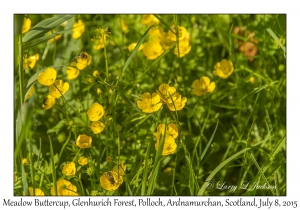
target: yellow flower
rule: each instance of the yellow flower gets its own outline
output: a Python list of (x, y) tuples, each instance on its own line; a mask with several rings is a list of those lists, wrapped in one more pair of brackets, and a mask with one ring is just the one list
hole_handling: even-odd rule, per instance
[(51, 43), (52, 43), (57, 40), (61, 38), (62, 36), (62, 34), (59, 34), (53, 38), (48, 41)]
[(94, 102), (87, 112), (87, 114), (90, 120), (93, 121), (98, 121), (104, 114), (104, 110), (103, 106), (96, 102), (95, 104)]
[(170, 98), (171, 97), (175, 97), (176, 91), (177, 90), (173, 87), (171, 87), (167, 84), (164, 84), (160, 85), (158, 90), (155, 92), (157, 92), (164, 103), (168, 103), (167, 102)]
[(34, 86), (32, 86), (29, 91), (26, 97), (26, 101), (27, 100), (35, 93), (35, 89)]
[(222, 61), (215, 64), (213, 74), (220, 77), (220, 78), (225, 79), (229, 77), (232, 73), (234, 69), (232, 62), (228, 60), (224, 59)]
[(55, 103), (55, 98), (50, 95), (49, 95), (44, 99), (42, 107), (46, 110), (49, 109), (53, 107)]
[(143, 54), (150, 60), (153, 60), (157, 58), (162, 54), (163, 54), (164, 50), (162, 46), (158, 40), (154, 40), (147, 42), (144, 46), (143, 50)]
[(76, 145), (81, 148), (83, 149), (86, 148), (90, 148), (92, 143), (92, 137), (85, 135), (86, 134), (83, 134), (79, 135), (76, 141)]
[(153, 27), (149, 30), (149, 34), (152, 38), (157, 39), (161, 39), (164, 35), (165, 34), (163, 28), (159, 26), (155, 26), (157, 27)]
[[(35, 196), (44, 196), (45, 195), (43, 191), (39, 188), (35, 188)], [(33, 187), (28, 187), (28, 189), (30, 196), (34, 196), (33, 189)]]
[[(177, 138), (178, 134), (178, 129), (175, 124), (171, 124), (173, 123), (169, 124), (168, 125), (166, 130), (166, 134), (172, 136), (174, 139)], [(163, 138), (165, 131), (165, 124), (160, 124), (159, 126), (158, 124), (156, 138), (158, 142), (161, 139), (159, 138)]]
[(72, 36), (74, 39), (78, 39), (83, 34), (85, 30), (85, 22), (84, 24), (82, 20), (78, 20), (77, 24), (76, 21), (73, 25), (73, 29)]
[(119, 20), (121, 24), (122, 31), (125, 33), (128, 33), (129, 31), (128, 26), (125, 20), (121, 18), (119, 18)]
[(176, 93), (173, 98), (173, 95), (169, 100), (168, 98), (167, 104), (168, 108), (172, 111), (179, 111), (183, 108), (184, 108), (186, 101), (187, 103), (187, 98), (185, 97), (182, 98), (180, 94), (178, 93)]
[(253, 84), (255, 83), (255, 79), (252, 75), (249, 79), (249, 82)]
[(38, 77), (38, 82), (43, 85), (45, 86), (49, 86), (53, 84), (55, 82), (57, 74), (56, 70), (53, 68), (49, 68), (45, 69), (45, 71), (40, 73)]
[(205, 94), (213, 92), (215, 88), (216, 87), (215, 82), (211, 82), (208, 76), (203, 76), (199, 79), (201, 80), (197, 79), (192, 83), (193, 90), (192, 90), (195, 95), (200, 96), (205, 95)]
[(174, 49), (174, 53), (176, 56), (181, 58), (182, 57), (189, 53), (191, 49), (191, 47), (188, 40), (186, 39), (179, 41), (179, 55), (178, 52), (178, 47), (177, 45)]
[(31, 24), (31, 20), (29, 18), (25, 17), (24, 18), (22, 28), (22, 34), (23, 34), (30, 30)]
[(145, 26), (150, 26), (154, 24), (159, 22), (159, 21), (154, 15), (150, 14), (143, 14), (142, 19), (142, 24), (147, 25)]
[[(60, 196), (78, 196), (79, 194), (77, 192), (77, 187), (70, 182), (66, 180), (62, 179), (56, 182), (57, 190), (57, 195)], [(54, 190), (54, 186), (52, 186), (51, 191), (51, 195), (54, 196), (55, 194)]]
[(105, 190), (112, 191), (116, 190), (122, 183), (123, 181), (123, 177), (119, 175), (114, 171), (107, 171), (109, 172), (104, 172), (100, 178), (100, 183), (101, 185)]
[(74, 162), (70, 162), (70, 163), (64, 165), (63, 168), (62, 173), (67, 176), (71, 176), (75, 175), (76, 171), (76, 167)]
[[(134, 50), (137, 44), (138, 43), (132, 43), (128, 46), (128, 50), (131, 52)], [(138, 51), (141, 51), (144, 47), (144, 46), (142, 43), (139, 47)]]
[(126, 166), (122, 161), (120, 165), (116, 165), (113, 167), (113, 171), (120, 175), (120, 176), (124, 176), (125, 175), (126, 167)]
[(106, 158), (106, 162), (112, 162), (113, 161), (113, 157), (111, 156), (107, 156)]
[(102, 122), (98, 121), (94, 121), (90, 126), (90, 127), (94, 134), (98, 134), (98, 133), (102, 132), (105, 126)]
[(36, 64), (39, 59), (39, 54), (36, 54), (29, 57), (30, 58), (25, 58), (23, 62), (23, 67), (26, 69), (32, 69), (34, 68)]
[(73, 80), (77, 78), (79, 76), (80, 72), (76, 67), (76, 62), (72, 61), (74, 62), (71, 62), (70, 66), (67, 67), (66, 71), (67, 75), (67, 79), (69, 80)]
[(88, 66), (89, 66), (92, 60), (92, 56), (91, 56), (86, 52), (82, 52), (84, 53), (80, 53), (77, 57), (77, 63), (76, 65), (77, 69), (82, 70), (86, 68)]
[[(163, 156), (175, 153), (176, 151), (177, 145), (174, 138), (170, 135), (166, 135), (165, 138), (163, 148), (162, 154)], [(159, 145), (159, 141), (160, 143), (159, 139), (155, 145), (155, 149), (157, 150)]]
[(97, 94), (101, 94), (102, 92), (100, 88), (97, 88)]
[(29, 165), (30, 163), (29, 159), (27, 158), (23, 158), (22, 160), (22, 164), (25, 165)]
[(106, 43), (106, 37), (108, 37), (109, 31), (108, 33), (108, 28), (104, 29), (103, 28), (99, 28), (97, 29), (96, 30), (96, 36), (91, 40), (94, 42), (95, 42), (93, 46), (94, 49), (97, 50), (104, 48), (104, 47)]
[(161, 107), (162, 105), (161, 100), (158, 94), (156, 93), (152, 93), (152, 97), (151, 94), (149, 92), (145, 92), (147, 93), (142, 94), (141, 99), (137, 101), (137, 104), (138, 108), (142, 110), (142, 112), (147, 113), (152, 113), (158, 111)]
[(98, 70), (95, 70), (93, 73), (94, 78), (95, 77), (99, 77), (100, 73)]
[(88, 158), (87, 158), (83, 156), (78, 159), (78, 163), (82, 166), (89, 164), (88, 163)]
[(66, 93), (69, 89), (70, 86), (68, 82), (64, 82), (61, 80), (56, 80), (54, 84), (49, 87), (50, 95), (55, 98), (57, 98), (61, 97), (61, 95)]
[(18, 181), (17, 180), (17, 174), (16, 176), (17, 172), (15, 170), (14, 172), (14, 182)]
[[(182, 26), (178, 26), (178, 39), (179, 41), (184, 39), (186, 37), (187, 33), (187, 32), (186, 28)], [(169, 39), (172, 41), (176, 41), (176, 30), (175, 25), (172, 25), (171, 27), (172, 31), (170, 30), (168, 31)], [(173, 33), (174, 31), (175, 33), (175, 34)]]

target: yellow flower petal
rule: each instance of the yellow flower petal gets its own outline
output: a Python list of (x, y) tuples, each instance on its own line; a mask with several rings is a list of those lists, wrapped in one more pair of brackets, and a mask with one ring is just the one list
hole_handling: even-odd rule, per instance
[(38, 77), (38, 82), (43, 85), (48, 86), (52, 85), (55, 82), (57, 74), (56, 70), (53, 68), (48, 68), (46, 69), (45, 70), (45, 71), (40, 73)]

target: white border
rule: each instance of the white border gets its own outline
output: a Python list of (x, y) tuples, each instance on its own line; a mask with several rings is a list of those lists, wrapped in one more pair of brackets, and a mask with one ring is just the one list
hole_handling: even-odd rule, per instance
[[(287, 173), (288, 177), (287, 182), (287, 197), (273, 197), (270, 199), (291, 200), (298, 200), (298, 206), (300, 203), (297, 195), (300, 188), (298, 177), (300, 173), (299, 166), (299, 136), (299, 117), (300, 108), (299, 104), (300, 88), (298, 87), (300, 75), (299, 54), (299, 24), (300, 18), (297, 4), (292, 1), (264, 0), (266, 1), (256, 0), (242, 1), (238, 0), (230, 1), (192, 1), (188, 0), (180, 1), (167, 1), (157, 0), (145, 1), (137, 0), (111, 1), (113, 0), (105, 1), (75, 0), (69, 1), (53, 0), (48, 2), (36, 0), (22, 1), (7, 2), (1, 6), (0, 18), (1, 36), (0, 40), (1, 44), (1, 63), (0, 76), (1, 106), (0, 110), (1, 122), (0, 127), (1, 131), (0, 158), (1, 162), (0, 195), (0, 209), (8, 209), (8, 207), (3, 208), (3, 198), (17, 200), (21, 197), (13, 197), (12, 176), (13, 178), (13, 116), (13, 61), (13, 14), (18, 13), (35, 13), (39, 14), (46, 13), (50, 14), (55, 13), (124, 13), (128, 14), (151, 13), (219, 13), (225, 14), (228, 13), (287, 13), (287, 104)], [(233, 200), (239, 197), (213, 197), (211, 199), (223, 200), (224, 203), (226, 198)], [(50, 200), (66, 200), (70, 201), (74, 198), (54, 198), (46, 197)], [(183, 197), (186, 199), (206, 199), (209, 197)], [(119, 197), (119, 199), (133, 199), (129, 197)], [(252, 197), (242, 197), (246, 200), (251, 200)], [(26, 200), (33, 200), (33, 198), (26, 198)]]

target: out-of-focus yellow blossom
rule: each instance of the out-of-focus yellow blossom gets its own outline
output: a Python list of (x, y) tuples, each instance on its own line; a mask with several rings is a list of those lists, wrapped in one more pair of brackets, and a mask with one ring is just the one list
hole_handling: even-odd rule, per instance
[[(170, 135), (166, 135), (164, 141), (163, 149), (162, 154), (164, 156), (172, 154), (176, 152), (177, 145), (174, 138)], [(158, 150), (158, 145), (159, 147), (160, 140), (157, 140), (156, 144), (155, 145), (155, 149)], [(162, 139), (161, 141), (163, 141)]]
[(92, 143), (92, 137), (85, 135), (86, 134), (83, 134), (79, 135), (76, 141), (76, 145), (81, 148), (83, 149), (86, 148), (90, 148)]
[(170, 98), (174, 96), (175, 98), (176, 90), (174, 87), (171, 87), (167, 84), (163, 84), (161, 85), (160, 85), (158, 90), (155, 92), (157, 92), (164, 103), (168, 103), (167, 102)]
[[(134, 50), (137, 44), (138, 43), (132, 43), (128, 46), (128, 50), (131, 52)], [(138, 51), (141, 51), (144, 47), (144, 46), (142, 43), (139, 47)]]
[(103, 91), (99, 88), (97, 88), (97, 94), (101, 94), (102, 92)]
[(43, 85), (46, 86), (50, 86), (55, 82), (57, 74), (56, 70), (53, 68), (48, 68), (46, 69), (45, 70), (45, 71), (40, 73), (38, 77), (38, 82)]
[[(77, 196), (79, 195), (77, 191), (77, 187), (74, 185), (69, 181), (63, 179), (56, 181), (57, 191), (57, 195), (60, 196)], [(52, 186), (51, 191), (51, 195), (53, 196), (55, 195), (54, 186)]]
[(99, 190), (92, 190), (90, 195), (93, 196), (97, 196), (99, 194), (100, 195), (98, 191)]
[(113, 157), (111, 156), (107, 156), (106, 158), (106, 162), (110, 162), (109, 163), (113, 161)]
[(174, 53), (176, 56), (181, 58), (182, 57), (189, 53), (191, 49), (191, 46), (188, 40), (186, 39), (184, 39), (178, 42), (179, 48), (179, 53), (178, 51), (178, 47), (177, 45), (174, 49)]
[(104, 29), (103, 28), (99, 28), (97, 29), (96, 30), (96, 36), (91, 40), (94, 42), (95, 42), (93, 46), (94, 49), (97, 50), (104, 48), (104, 47), (106, 43), (106, 38), (108, 37), (109, 31), (108, 33), (108, 28)]
[(94, 78), (88, 78), (88, 82), (90, 83), (94, 83), (95, 79), (94, 81)]
[(249, 79), (249, 82), (253, 84), (255, 83), (255, 79), (252, 75)]
[(215, 82), (211, 82), (209, 77), (205, 76), (203, 76), (199, 79), (196, 79), (192, 84), (193, 90), (192, 90), (195, 95), (200, 96), (213, 92), (215, 88), (216, 87)]
[(103, 130), (105, 126), (102, 122), (98, 121), (94, 121), (90, 126), (90, 127), (94, 134), (98, 134), (103, 131)]
[(124, 33), (128, 33), (129, 32), (128, 25), (124, 19), (120, 18), (119, 17), (119, 22), (120, 20), (122, 30)]
[(82, 52), (84, 53), (80, 53), (77, 57), (77, 63), (76, 65), (77, 69), (82, 70), (86, 68), (88, 66), (89, 66), (92, 60), (92, 56), (91, 56), (86, 52)]
[(137, 101), (137, 104), (138, 108), (142, 110), (142, 112), (147, 113), (152, 113), (158, 111), (161, 107), (162, 105), (160, 97), (157, 93), (152, 93), (152, 97), (151, 94), (149, 92), (145, 92), (147, 93), (142, 94), (141, 99)]
[[(176, 125), (171, 123), (172, 124), (168, 124), (166, 131), (166, 134), (171, 136), (175, 139), (177, 138), (178, 134), (178, 129)], [(158, 124), (156, 136), (157, 141), (158, 141), (164, 136), (165, 130), (165, 124), (160, 124), (159, 126)]]
[(73, 29), (72, 36), (74, 39), (77, 39), (81, 37), (85, 30), (85, 24), (82, 20), (78, 20), (77, 24), (76, 21), (73, 25)]
[(29, 159), (27, 158), (23, 158), (22, 160), (22, 164), (25, 165), (29, 165), (30, 163)]
[(143, 14), (142, 19), (142, 24), (147, 25), (145, 26), (150, 26), (154, 24), (159, 22), (159, 21), (154, 15), (150, 14)]
[(184, 108), (186, 101), (187, 103), (187, 98), (185, 97), (181, 97), (181, 95), (180, 94), (176, 92), (176, 94), (169, 99), (167, 100), (167, 104), (168, 108), (172, 111), (179, 111)]
[(123, 176), (125, 175), (126, 167), (126, 166), (122, 161), (120, 165), (116, 165), (113, 167), (113, 171), (117, 173), (118, 175)]
[(53, 38), (49, 40), (50, 43), (54, 43), (52, 42), (56, 41), (62, 37), (62, 34), (59, 34)]
[(164, 33), (162, 37), (160, 38), (160, 42), (163, 47), (164, 51), (165, 50), (169, 49), (172, 44), (174, 44), (174, 42), (170, 40), (169, 35), (168, 37), (168, 33)]
[(100, 72), (97, 70), (96, 70), (93, 72), (93, 76), (97, 78), (98, 76), (99, 78)]
[(155, 26), (157, 27), (153, 27), (149, 30), (149, 34), (152, 38), (157, 39), (161, 39), (163, 37), (165, 33), (162, 27), (160, 26)]
[[(178, 39), (179, 41), (184, 39), (186, 37), (187, 33), (187, 32), (186, 28), (182, 26), (178, 26)], [(173, 25), (171, 26), (172, 32), (170, 29), (168, 32), (169, 38), (171, 41), (175, 41), (177, 40), (176, 37), (176, 29), (175, 25)], [(175, 34), (173, 33), (174, 31), (175, 33)]]
[(158, 40), (154, 40), (147, 42), (144, 46), (143, 50), (143, 54), (150, 60), (153, 60), (157, 58), (161, 55), (163, 54), (164, 50), (162, 46)]
[(234, 69), (232, 62), (228, 60), (224, 59), (222, 61), (215, 64), (213, 74), (220, 77), (220, 78), (225, 79), (229, 77), (232, 73)]
[(78, 159), (78, 163), (82, 166), (84, 166), (88, 164), (88, 158), (87, 158), (83, 156)]
[(67, 79), (69, 80), (73, 80), (77, 78), (79, 76), (80, 72), (76, 67), (76, 62), (74, 61), (72, 62), (71, 62), (70, 66), (67, 67), (66, 71), (67, 75)]
[(14, 182), (18, 181), (17, 180), (17, 174), (16, 176), (17, 172), (15, 170), (14, 172)]
[(32, 86), (29, 91), (26, 97), (26, 101), (27, 100), (35, 93), (35, 89), (34, 86)]
[(34, 54), (36, 55), (33, 55), (27, 58), (24, 58), (23, 65), (24, 68), (27, 69), (32, 69), (34, 68), (36, 64), (39, 59), (39, 54)]
[[(35, 188), (35, 196), (44, 196), (45, 195), (43, 191), (39, 188)], [(30, 196), (34, 196), (33, 189), (33, 187), (28, 187), (29, 194)]]
[(100, 119), (104, 114), (105, 113), (104, 110), (103, 106), (96, 102), (97, 103), (93, 103), (87, 112), (87, 114), (90, 120), (92, 121), (96, 121), (100, 120)]
[(22, 34), (23, 34), (30, 30), (31, 24), (31, 20), (29, 18), (25, 17), (24, 18), (22, 28)]
[(54, 84), (49, 87), (50, 95), (55, 98), (57, 98), (61, 97), (61, 95), (66, 93), (69, 90), (70, 86), (68, 82), (63, 82), (63, 80), (56, 80)]
[(70, 163), (64, 165), (63, 168), (62, 173), (67, 176), (71, 176), (75, 175), (76, 171), (76, 167), (74, 162), (70, 162)]
[(55, 103), (55, 98), (50, 95), (49, 95), (44, 99), (42, 107), (46, 110), (49, 109), (53, 107)]
[(123, 182), (123, 178), (120, 174), (119, 176), (115, 171), (107, 171), (109, 172), (104, 172), (100, 178), (100, 183), (101, 185), (105, 190), (112, 191), (116, 190), (122, 183)]

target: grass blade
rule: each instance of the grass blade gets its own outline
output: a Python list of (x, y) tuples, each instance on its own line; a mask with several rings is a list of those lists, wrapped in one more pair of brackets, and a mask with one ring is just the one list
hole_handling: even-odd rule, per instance
[(202, 155), (201, 156), (201, 161), (203, 159), (212, 141), (214, 137), (215, 133), (217, 129), (219, 120), (218, 119), (217, 124), (213, 133), (208, 143), (203, 151)]

